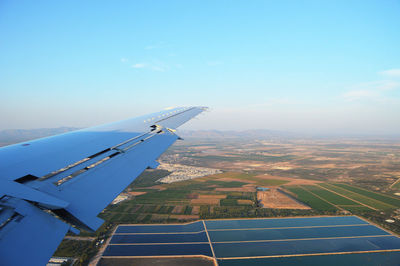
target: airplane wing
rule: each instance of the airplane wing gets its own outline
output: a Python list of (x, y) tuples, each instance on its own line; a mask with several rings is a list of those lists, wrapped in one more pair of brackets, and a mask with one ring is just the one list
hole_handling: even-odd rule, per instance
[(147, 168), (155, 168), (160, 164), (156, 161), (163, 152), (179, 138), (174, 132), (176, 128), (186, 122), (206, 109), (205, 107), (187, 107), (172, 109), (144, 116), (31, 141), (21, 143), (0, 148), (0, 265), (45, 265), (69, 230), (78, 234), (80, 228), (94, 231), (102, 225), (103, 221), (96, 216), (139, 175)]

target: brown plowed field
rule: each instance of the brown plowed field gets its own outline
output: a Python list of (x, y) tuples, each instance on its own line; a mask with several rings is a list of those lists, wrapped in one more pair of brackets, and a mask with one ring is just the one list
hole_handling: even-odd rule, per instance
[(265, 179), (273, 179), (289, 181), (289, 182), (284, 185), (313, 185), (318, 183), (322, 183), (322, 181), (306, 179), (301, 179), (285, 177), (268, 175), (269, 174), (262, 174), (264, 175), (260, 175), (256, 176), (256, 178)]
[(264, 191), (258, 191), (257, 194), (257, 198), (260, 204), (263, 208), (289, 209), (311, 209), (310, 207), (303, 204), (299, 202), (275, 188), (271, 188), (270, 190)]
[(228, 196), (224, 194), (220, 195), (210, 195), (204, 194), (202, 195), (198, 195), (198, 199), (224, 199)]

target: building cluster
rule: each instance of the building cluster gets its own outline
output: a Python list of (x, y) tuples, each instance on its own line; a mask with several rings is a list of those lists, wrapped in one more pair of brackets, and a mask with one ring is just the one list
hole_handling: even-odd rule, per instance
[(170, 183), (192, 179), (201, 177), (215, 174), (222, 173), (223, 172), (217, 169), (189, 166), (177, 164), (161, 163), (158, 169), (168, 170), (168, 171), (172, 172), (171, 174), (165, 177), (160, 179), (159, 181), (163, 183)]

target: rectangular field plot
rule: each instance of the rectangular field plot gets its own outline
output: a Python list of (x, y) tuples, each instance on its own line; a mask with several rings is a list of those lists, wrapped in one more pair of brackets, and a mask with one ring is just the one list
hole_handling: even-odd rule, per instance
[(295, 227), (316, 226), (355, 225), (368, 224), (366, 221), (362, 220), (355, 216), (344, 216), (340, 217), (318, 217), (296, 218), (284, 218), (248, 219), (226, 220), (213, 220), (205, 221), (208, 230), (223, 229), (240, 229), (263, 228), (278, 228)]
[(375, 199), (369, 196), (366, 196), (346, 189), (329, 183), (321, 183), (323, 184), (319, 184), (326, 189), (330, 190), (334, 192), (352, 199), (358, 201), (367, 206), (373, 209), (382, 210), (388, 210), (396, 208), (395, 206), (383, 202)]
[(217, 258), (248, 257), (252, 257), (285, 255), (330, 253), (345, 252), (369, 251), (395, 249), (400, 247), (400, 239), (394, 236), (386, 236), (384, 237), (367, 237), (345, 238), (318, 239), (312, 240), (279, 241), (257, 242), (215, 243), (212, 244)]
[(162, 234), (117, 234), (112, 237), (110, 244), (124, 244), (145, 243), (185, 243), (200, 242), (204, 242), (208, 243), (207, 235), (204, 231), (199, 233)]
[(395, 198), (391, 196), (381, 194), (370, 191), (364, 189), (349, 185), (340, 183), (333, 183), (335, 186), (344, 188), (345, 189), (365, 196), (380, 201), (384, 203), (389, 204), (398, 208), (400, 207), (400, 200), (399, 198)]
[(104, 257), (111, 256), (171, 256), (194, 255), (202, 255), (212, 257), (212, 254), (209, 243), (204, 244), (170, 244), (134, 245), (109, 245), (106, 249), (103, 255)]
[(299, 186), (289, 186), (285, 188), (292, 193), (293, 193), (298, 200), (310, 206), (311, 208), (322, 211), (336, 211), (337, 209), (336, 207), (312, 193)]
[(231, 265), (314, 265), (341, 265), (398, 265), (400, 257), (400, 238), (356, 216), (329, 216), (321, 217), (246, 219), (208, 220), (185, 224), (161, 225), (120, 225), (116, 231), (102, 256), (109, 259), (132, 259), (152, 257), (175, 258), (175, 259), (192, 257), (205, 256), (222, 266)]
[(151, 225), (120, 225), (117, 229), (115, 233), (117, 234), (124, 233), (122, 234), (131, 233), (168, 233), (191, 232), (199, 232), (204, 231), (204, 227), (202, 221), (186, 224), (179, 224)]
[(302, 186), (306, 189), (322, 198), (326, 199), (329, 202), (336, 205), (357, 205), (361, 206), (361, 205), (347, 198), (340, 196), (339, 195), (322, 188), (314, 185), (309, 185), (307, 186)]
[(380, 265), (391, 266), (399, 265), (400, 257), (400, 252), (376, 252), (372, 253), (346, 254), (325, 255), (309, 256), (282, 257), (274, 258), (241, 259), (225, 260), (219, 260), (218, 262), (219, 266), (240, 266), (244, 265), (249, 266), (275, 265), (294, 266), (317, 266), (321, 265), (328, 266), (335, 266), (339, 265), (344, 266), (353, 266), (355, 265), (372, 266)]
[(270, 240), (293, 239), (316, 238), (330, 238), (362, 236), (389, 235), (390, 234), (372, 225), (363, 225), (357, 226), (349, 225), (347, 226), (307, 227), (301, 229), (297, 228), (264, 229), (254, 230), (249, 230), (209, 231), (210, 238), (213, 243), (217, 242), (238, 241), (251, 241)]

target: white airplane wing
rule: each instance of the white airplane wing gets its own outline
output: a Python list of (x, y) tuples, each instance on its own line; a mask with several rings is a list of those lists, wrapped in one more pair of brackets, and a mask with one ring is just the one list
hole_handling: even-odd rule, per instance
[(103, 221), (96, 216), (139, 175), (147, 168), (156, 168), (158, 164), (157, 159), (163, 152), (179, 138), (174, 132), (177, 127), (186, 122), (206, 109), (205, 107), (188, 107), (172, 109), (118, 122), (71, 132), (59, 135), (21, 143), (0, 148), (0, 265), (45, 265), (68, 231), (79, 232), (76, 227), (94, 231), (102, 225)]

